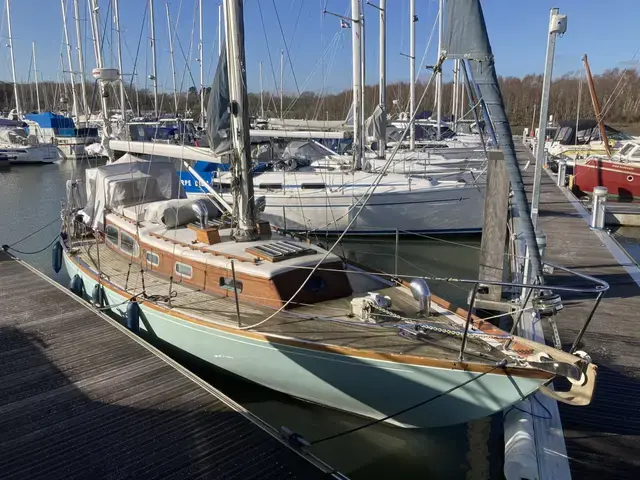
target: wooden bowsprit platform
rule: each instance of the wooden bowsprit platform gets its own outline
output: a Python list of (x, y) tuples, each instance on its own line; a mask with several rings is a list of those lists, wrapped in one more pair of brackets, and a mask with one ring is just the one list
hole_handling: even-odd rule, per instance
[(29, 266), (0, 251), (0, 453), (0, 478), (226, 478), (339, 478), (329, 467), (311, 456), (292, 449), (272, 429), (219, 392), (107, 317), (99, 313)]
[[(591, 230), (587, 224), (588, 214), (584, 208), (567, 189), (558, 187), (550, 174), (543, 172), (538, 226), (547, 234), (547, 246), (545, 260), (604, 280), (610, 284), (610, 289), (605, 295), (588, 330), (578, 348), (587, 352), (598, 366), (598, 379), (592, 404), (587, 407), (573, 407), (560, 404), (559, 408), (572, 478), (638, 478), (640, 474), (640, 329), (640, 271), (608, 234)], [(584, 298), (562, 294), (564, 309), (555, 317), (564, 348), (569, 349), (593, 304)], [(518, 152), (521, 168), (530, 160), (530, 166), (523, 174), (527, 194), (531, 196), (535, 163), (531, 154), (523, 145)], [(548, 277), (548, 283), (580, 282), (574, 277), (567, 277), (557, 273)], [(553, 342), (547, 322), (543, 322), (548, 344)]]

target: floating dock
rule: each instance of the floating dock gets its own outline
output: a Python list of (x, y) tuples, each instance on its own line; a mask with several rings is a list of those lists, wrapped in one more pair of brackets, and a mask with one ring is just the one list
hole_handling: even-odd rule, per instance
[(94, 309), (28, 265), (0, 250), (0, 478), (161, 478), (165, 479), (202, 478), (248, 479), (253, 478), (344, 478), (316, 458), (291, 447), (275, 430), (108, 317)]
[[(547, 235), (545, 260), (606, 281), (610, 286), (578, 348), (587, 352), (598, 367), (598, 378), (592, 403), (586, 407), (573, 407), (562, 404), (557, 405), (561, 423), (560, 438), (564, 437), (570, 473), (573, 478), (637, 478), (640, 474), (640, 325), (640, 270), (619, 245), (604, 231), (589, 229), (590, 214), (568, 188), (556, 186), (556, 177), (548, 171), (543, 171), (538, 224)], [(564, 307), (555, 317), (564, 350), (570, 348), (593, 303), (564, 292), (562, 296)], [(531, 152), (521, 145), (517, 152), (522, 169), (529, 160), (531, 166), (522, 174), (529, 198), (532, 191), (535, 163)], [(546, 459), (557, 466), (564, 452), (543, 445), (538, 447), (538, 457), (556, 457)], [(554, 434), (558, 433), (551, 420), (536, 419), (536, 427), (548, 425), (547, 437), (553, 442)], [(541, 466), (539, 478), (565, 478), (556, 468), (546, 469)], [(571, 281), (577, 284), (580, 280), (576, 277), (562, 276), (557, 273), (547, 278), (550, 284)], [(548, 322), (543, 321), (545, 338), (550, 345), (554, 342)]]

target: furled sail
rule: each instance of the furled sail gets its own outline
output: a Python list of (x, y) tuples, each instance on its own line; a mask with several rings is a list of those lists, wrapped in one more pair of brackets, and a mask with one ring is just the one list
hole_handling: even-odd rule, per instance
[(222, 48), (208, 101), (207, 112), (207, 116), (208, 122), (206, 127), (206, 131), (210, 147), (215, 154), (220, 155), (227, 153), (232, 150), (231, 127), (231, 119), (229, 109), (230, 98), (228, 78), (228, 63), (227, 59), (226, 48)]
[(542, 264), (530, 215), (530, 209), (525, 192), (521, 173), (516, 156), (512, 133), (505, 111), (503, 99), (498, 83), (492, 51), (487, 32), (480, 0), (448, 0), (445, 17), (446, 26), (443, 45), (445, 57), (452, 59), (463, 59), (468, 61), (474, 79), (478, 86), (495, 129), (498, 143), (503, 152), (511, 186), (522, 224), (524, 237), (530, 254), (533, 276), (542, 280)]

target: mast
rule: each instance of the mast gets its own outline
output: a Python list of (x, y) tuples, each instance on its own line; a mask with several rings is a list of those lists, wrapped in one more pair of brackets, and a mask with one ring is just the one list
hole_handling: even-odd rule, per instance
[(410, 15), (410, 50), (409, 54), (410, 70), (409, 74), (410, 88), (409, 94), (410, 98), (409, 104), (410, 138), (410, 149), (411, 151), (415, 150), (415, 122), (413, 121), (415, 113), (415, 22), (416, 18), (415, 11), (415, 0), (410, 0), (409, 17)]
[(165, 3), (168, 30), (171, 66), (172, 72), (173, 95), (174, 97), (174, 109), (176, 117), (178, 113), (178, 101), (176, 81), (175, 63), (174, 54), (172, 32), (170, 16), (169, 5), (168, 3)]
[(8, 31), (10, 53), (10, 57), (12, 70), (12, 78), (14, 90), (14, 94), (16, 107), (16, 112), (19, 119), (22, 116), (21, 113), (19, 94), (16, 76), (15, 61), (14, 57), (13, 42), (11, 21), (10, 6), (10, 0), (6, 0), (7, 23)]
[[(76, 86), (74, 69), (72, 57), (71, 45), (68, 32), (66, 10), (66, 0), (61, 0), (61, 4), (64, 36), (66, 45), (68, 65), (72, 96), (72, 100), (73, 116), (78, 120), (78, 100), (76, 90)], [(38, 100), (38, 112), (40, 109), (39, 96), (37, 92), (37, 73), (36, 75), (36, 92)], [(33, 52), (34, 66), (35, 64), (35, 41), (33, 44)]]
[(84, 59), (83, 52), (82, 36), (79, 11), (79, 0), (74, 0), (74, 10), (76, 34), (76, 42), (78, 51), (79, 73), (82, 98), (82, 105), (85, 116), (85, 120), (88, 120), (90, 112), (89, 105), (87, 100)]
[(281, 119), (284, 119), (283, 100), (284, 73), (284, 51), (285, 50), (281, 49), (280, 62), (280, 113)]
[[(109, 159), (109, 161), (113, 161), (113, 153), (109, 147), (109, 141), (111, 134), (111, 127), (108, 110), (107, 99), (107, 94), (104, 81), (99, 79), (98, 82), (101, 100), (101, 104), (104, 126), (104, 130), (102, 138), (102, 144), (105, 149)], [(92, 4), (91, 13), (92, 27), (96, 56), (97, 69), (104, 69), (102, 51), (100, 42), (99, 19), (99, 13), (98, 0), (91, 0)]]
[(542, 169), (545, 162), (545, 146), (549, 99), (554, 59), (556, 38), (558, 34), (554, 29), (554, 18), (560, 11), (556, 8), (550, 9), (550, 20), (547, 45), (546, 62), (543, 79), (539, 121), (539, 131), (535, 155), (536, 159), (531, 206), (531, 217), (534, 228), (537, 228), (540, 194)]
[[(37, 109), (38, 113), (41, 113), (40, 102), (39, 86), (38, 79), (38, 73), (36, 59), (36, 46), (35, 42), (32, 42), (32, 51), (33, 57), (34, 73), (35, 83), (36, 95)], [(75, 100), (74, 96), (74, 108), (76, 107)]]
[(361, 80), (361, 123), (363, 127), (362, 141), (363, 143), (363, 153), (364, 151), (364, 146), (366, 139), (366, 134), (364, 131), (364, 126), (366, 123), (365, 109), (366, 101), (365, 103), (366, 81), (366, 54), (365, 31), (365, 22), (364, 11), (361, 7), (360, 23), (361, 41), (360, 40), (361, 52)]
[(386, 149), (386, 123), (387, 118), (386, 101), (386, 0), (380, 0), (379, 11), (379, 95), (379, 104), (381, 112), (381, 120), (380, 134), (378, 140), (378, 158), (384, 158)]
[(218, 58), (220, 57), (222, 50), (222, 29), (223, 23), (222, 16), (222, 7), (223, 7), (222, 3), (218, 5)]
[[(442, 108), (442, 68), (441, 65), (437, 72), (436, 81), (437, 103), (437, 140), (441, 140), (441, 130)], [(438, 29), (438, 63), (442, 55), (443, 43), (443, 28), (444, 6), (444, 0), (439, 0)]]
[(611, 152), (609, 144), (605, 126), (603, 122), (603, 118), (601, 113), (599, 101), (590, 68), (587, 56), (585, 53), (582, 59), (584, 63), (591, 99), (598, 124), (600, 130), (601, 136), (607, 156), (611, 157)]
[(150, 24), (150, 38), (152, 53), (152, 77), (154, 92), (154, 110), (156, 121), (159, 117), (158, 93), (157, 76), (156, 44), (155, 39), (155, 28), (154, 5), (154, 0), (149, 0)]
[(265, 118), (264, 106), (263, 93), (263, 62), (259, 63), (260, 85), (260, 103), (261, 119)]
[(200, 127), (204, 130), (205, 123), (204, 114), (205, 116), (204, 95), (204, 81), (203, 58), (203, 25), (202, 8), (202, 4), (203, 0), (199, 0), (199, 43), (198, 48), (199, 56), (198, 60), (199, 64), (200, 82)]
[(362, 127), (362, 87), (361, 83), (362, 79), (361, 72), (361, 31), (362, 27), (360, 5), (360, 0), (351, 0), (352, 34), (352, 48), (353, 54), (352, 65), (353, 99), (353, 121), (354, 125), (353, 144), (353, 153), (354, 157), (353, 166), (356, 170), (361, 168), (363, 148)]
[(125, 90), (124, 84), (123, 63), (122, 55), (121, 34), (119, 11), (119, 0), (114, 0), (113, 6), (114, 10), (115, 27), (117, 32), (117, 45), (118, 65), (120, 77), (120, 83), (119, 88), (122, 122), (126, 122), (126, 113)]
[(229, 66), (228, 70), (229, 84), (229, 97), (231, 112), (231, 130), (234, 149), (232, 163), (232, 169), (236, 186), (234, 188), (234, 208), (238, 214), (237, 227), (233, 235), (236, 241), (250, 241), (257, 238), (253, 180), (251, 172), (250, 122), (248, 104), (248, 95), (246, 87), (246, 67), (244, 39), (243, 0), (223, 0), (225, 8), (226, 29), (227, 37), (226, 47)]
[(452, 105), (451, 110), (455, 123), (459, 122), (458, 121), (458, 113), (459, 91), (459, 74), (458, 70), (459, 66), (459, 60), (455, 59), (453, 63), (453, 73), (452, 96)]

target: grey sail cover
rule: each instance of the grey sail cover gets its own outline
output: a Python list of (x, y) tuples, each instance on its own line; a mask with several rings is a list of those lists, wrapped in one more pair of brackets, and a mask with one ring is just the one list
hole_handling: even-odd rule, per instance
[(533, 277), (542, 281), (542, 264), (530, 215), (530, 208), (525, 192), (521, 173), (515, 152), (512, 133), (505, 110), (502, 96), (499, 86), (493, 57), (480, 0), (449, 0), (446, 4), (445, 21), (446, 25), (443, 41), (444, 54), (449, 58), (466, 58), (471, 69), (471, 74), (479, 89), (494, 127), (499, 147), (502, 149), (516, 206), (522, 222), (523, 234), (530, 254)]
[(380, 105), (377, 105), (374, 111), (370, 117), (366, 119), (365, 126), (365, 133), (367, 137), (376, 138), (376, 139), (385, 138), (385, 132), (382, 132), (385, 128), (383, 124), (384, 118), (383, 119), (384, 113)]
[(231, 130), (231, 119), (229, 109), (230, 97), (228, 79), (228, 66), (226, 50), (223, 46), (219, 59), (208, 102), (207, 111), (207, 124), (206, 131), (210, 147), (215, 154), (220, 155), (228, 152), (232, 149)]

